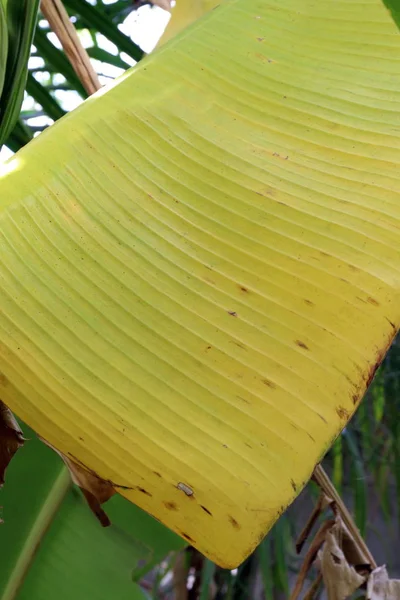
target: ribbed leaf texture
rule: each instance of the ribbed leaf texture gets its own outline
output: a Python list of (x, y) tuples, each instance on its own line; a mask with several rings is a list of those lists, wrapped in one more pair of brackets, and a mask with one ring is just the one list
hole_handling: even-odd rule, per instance
[(32, 142), (6, 165), (0, 184), (1, 210), (0, 320), (1, 398), (46, 440), (115, 484), (122, 494), (163, 521), (218, 564), (233, 568), (249, 554), (307, 481), (313, 469), (354, 412), (399, 326), (400, 249), (399, 162), (400, 128), (400, 35), (392, 15), (379, 0), (239, 0), (221, 5), (138, 66), (105, 93), (99, 93)]

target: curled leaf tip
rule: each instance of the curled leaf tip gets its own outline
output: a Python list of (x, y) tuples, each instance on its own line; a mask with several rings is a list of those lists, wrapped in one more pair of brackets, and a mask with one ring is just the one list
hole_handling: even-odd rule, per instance
[(16, 420), (13, 414), (5, 404), (0, 400), (0, 487), (4, 485), (5, 472), (11, 460), (16, 452), (24, 443), (23, 433)]
[(103, 527), (111, 526), (111, 522), (101, 505), (111, 498), (117, 492), (111, 482), (103, 479), (94, 472), (79, 464), (59, 451), (42, 438), (40, 438), (43, 442), (55, 451), (61, 457), (68, 469), (72, 480), (81, 490), (90, 508)]

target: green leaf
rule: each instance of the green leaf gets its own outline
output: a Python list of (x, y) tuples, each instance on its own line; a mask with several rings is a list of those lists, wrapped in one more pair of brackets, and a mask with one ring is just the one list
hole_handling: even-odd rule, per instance
[(37, 81), (31, 73), (28, 73), (27, 84), (26, 88), (29, 95), (33, 97), (42, 107), (49, 117), (55, 120), (61, 118), (65, 113), (58, 103), (51, 95), (46, 88)]
[(0, 597), (4, 600), (14, 598), (21, 600), (57, 600), (118, 598), (118, 600), (137, 600), (145, 597), (135, 580), (170, 551), (182, 548), (186, 544), (174, 534), (138, 508), (117, 495), (107, 503), (106, 509), (112, 523), (111, 527), (103, 529), (91, 513), (80, 492), (71, 484), (69, 475), (60, 458), (36, 438), (33, 432), (23, 425), (24, 434), (30, 439), (17, 454), (8, 469), (6, 484), (0, 495), (4, 522), (1, 527), (2, 545), (8, 551), (3, 553), (0, 568)]
[(109, 17), (96, 7), (88, 3), (84, 0), (67, 0), (65, 3), (68, 8), (80, 15), (82, 19), (86, 21), (89, 27), (95, 28), (118, 47), (120, 52), (124, 52), (130, 56), (136, 61), (140, 61), (144, 54), (143, 50), (138, 46), (127, 36), (121, 32), (115, 24), (111, 21)]
[(201, 577), (201, 584), (199, 600), (208, 600), (210, 596), (210, 586), (212, 582), (215, 573), (216, 567), (215, 563), (205, 558), (204, 560)]
[(18, 117), (22, 103), (26, 81), (29, 55), (37, 20), (39, 0), (8, 0), (6, 12), (8, 33), (8, 49), (6, 71), (0, 101), (0, 145), (5, 141), (12, 130)]
[(333, 460), (333, 464), (332, 479), (334, 485), (340, 493), (342, 487), (343, 477), (343, 462), (342, 439), (341, 434), (336, 440), (333, 446), (331, 451)]
[(275, 562), (273, 570), (273, 575), (274, 587), (282, 592), (287, 596), (289, 595), (288, 567), (287, 562), (287, 556), (288, 544), (290, 540), (289, 524), (286, 516), (284, 514), (277, 522), (274, 527), (273, 530), (274, 552)]
[(2, 91), (6, 72), (8, 49), (8, 35), (6, 17), (6, 9), (5, 0), (0, 0), (0, 99)]
[(5, 142), (8, 148), (14, 152), (16, 152), (28, 143), (33, 139), (33, 135), (29, 127), (20, 119), (19, 119), (15, 125), (11, 133)]
[(94, 46), (86, 49), (90, 57), (99, 61), (108, 63), (114, 66), (124, 69), (130, 68), (130, 65), (123, 60), (120, 56), (114, 55), (99, 47)]
[(79, 94), (83, 98), (87, 98), (87, 93), (84, 88), (64, 53), (54, 46), (47, 37), (47, 35), (38, 27), (36, 31), (34, 42), (40, 56), (44, 59), (45, 63), (51, 67), (55, 71), (63, 75), (67, 80)]
[(348, 429), (344, 432), (343, 436), (351, 456), (351, 482), (354, 500), (354, 510), (355, 522), (361, 533), (361, 535), (365, 537), (367, 518), (367, 492), (365, 480), (365, 473), (362, 458), (356, 441), (353, 433)]
[(273, 574), (272, 570), (271, 549), (271, 536), (267, 536), (262, 542), (259, 546), (257, 550), (260, 570), (262, 578), (264, 589), (264, 596), (265, 600), (273, 600)]

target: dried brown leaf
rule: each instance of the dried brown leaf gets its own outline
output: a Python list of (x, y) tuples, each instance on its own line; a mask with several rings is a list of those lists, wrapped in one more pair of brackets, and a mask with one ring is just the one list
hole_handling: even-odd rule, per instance
[(358, 574), (352, 565), (349, 564), (343, 551), (340, 546), (341, 539), (343, 538), (343, 527), (339, 520), (326, 534), (325, 544), (319, 554), (320, 565), (324, 583), (327, 591), (328, 600), (344, 600), (357, 590), (365, 581), (365, 577)]
[(367, 587), (367, 600), (400, 600), (400, 580), (389, 579), (387, 571), (385, 566), (382, 566), (375, 569), (369, 576)]
[(342, 522), (339, 516), (337, 519), (338, 527), (339, 542), (348, 563), (353, 566), (368, 565), (368, 570), (371, 571), (369, 564), (369, 558), (356, 542), (343, 521)]
[(11, 460), (18, 449), (23, 445), (24, 441), (23, 433), (18, 424), (14, 416), (7, 406), (0, 400), (0, 488), (4, 483), (5, 472)]
[(107, 527), (111, 524), (107, 515), (100, 505), (111, 498), (117, 492), (111, 482), (103, 479), (94, 472), (78, 464), (74, 461), (60, 452), (45, 440), (41, 438), (43, 442), (55, 451), (62, 459), (68, 468), (73, 482), (80, 488), (90, 508), (100, 522), (103, 527)]

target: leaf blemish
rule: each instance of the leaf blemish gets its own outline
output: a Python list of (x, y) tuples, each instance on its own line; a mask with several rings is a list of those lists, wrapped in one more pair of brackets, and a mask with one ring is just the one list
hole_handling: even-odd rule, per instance
[(263, 384), (272, 389), (276, 389), (276, 387), (277, 387), (275, 383), (268, 379), (265, 378), (261, 380)]
[(348, 410), (341, 406), (339, 406), (336, 408), (336, 412), (341, 419), (343, 419), (347, 420), (350, 418), (350, 414)]
[(213, 516), (212, 514), (205, 506), (201, 505), (200, 505), (203, 511), (207, 513), (208, 515)]
[(228, 516), (230, 524), (236, 529), (241, 529), (241, 527), (235, 518), (230, 515)]
[(372, 297), (369, 296), (367, 299), (368, 302), (373, 305), (377, 306), (381, 305), (380, 304), (377, 300)]
[(238, 316), (236, 312), (234, 311), (227, 311), (229, 315), (234, 316), (232, 317), (236, 317)]
[(180, 535), (193, 544), (196, 543), (194, 539), (192, 538), (187, 534), (183, 532), (180, 532)]
[(164, 505), (168, 510), (177, 511), (178, 509), (177, 505), (173, 502), (163, 502)]
[(300, 340), (295, 340), (295, 344), (300, 347), (306, 350), (309, 350), (309, 348), (305, 343)]
[(150, 497), (152, 497), (152, 494), (145, 489), (141, 487), (137, 486), (136, 487), (135, 489), (140, 492)]

